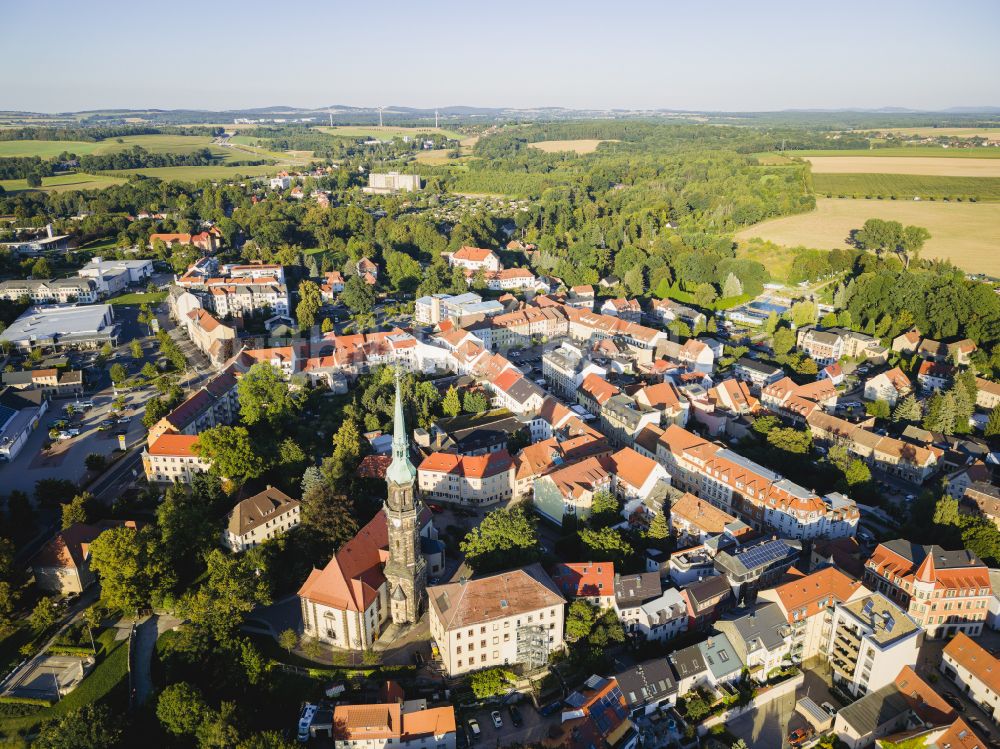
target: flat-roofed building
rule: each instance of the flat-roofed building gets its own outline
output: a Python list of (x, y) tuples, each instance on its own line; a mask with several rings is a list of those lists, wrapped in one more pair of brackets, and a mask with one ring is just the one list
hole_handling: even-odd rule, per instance
[(394, 192), (404, 192), (417, 191), (421, 189), (421, 179), (419, 175), (411, 174), (403, 174), (393, 171), (386, 173), (368, 173), (368, 186), (362, 188), (364, 192), (376, 194), (386, 194)]
[(488, 667), (523, 664), (530, 668), (545, 665), (551, 653), (564, 648), (564, 615), (565, 599), (540, 565), (534, 564), (524, 568), (485, 577), (433, 586), (427, 589), (430, 608), (430, 633), (440, 650), (445, 673), (454, 676)]
[(48, 346), (59, 349), (68, 348), (97, 348), (106, 344), (116, 345), (122, 328), (115, 322), (113, 308), (105, 303), (82, 306), (30, 307), (0, 334), (0, 341), (7, 341), (13, 346), (27, 351), (34, 348)]

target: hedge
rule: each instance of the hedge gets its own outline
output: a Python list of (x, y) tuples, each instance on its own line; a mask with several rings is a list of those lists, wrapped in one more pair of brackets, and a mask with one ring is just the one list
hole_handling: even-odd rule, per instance
[(0, 697), (0, 704), (33, 705), (43, 707), (49, 707), (54, 704), (54, 700), (50, 700), (43, 698), (21, 697), (10, 695), (4, 695)]

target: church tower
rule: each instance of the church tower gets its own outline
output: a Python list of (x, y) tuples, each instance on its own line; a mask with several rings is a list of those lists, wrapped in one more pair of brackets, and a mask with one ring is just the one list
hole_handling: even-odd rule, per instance
[(421, 504), (416, 496), (417, 472), (409, 458), (409, 448), (401, 400), (399, 371), (397, 368), (392, 453), (392, 460), (386, 474), (388, 492), (384, 510), (387, 522), (389, 547), (389, 557), (384, 569), (390, 598), (390, 611), (393, 624), (415, 624), (422, 614), (426, 593), (426, 563), (421, 553), (419, 517)]

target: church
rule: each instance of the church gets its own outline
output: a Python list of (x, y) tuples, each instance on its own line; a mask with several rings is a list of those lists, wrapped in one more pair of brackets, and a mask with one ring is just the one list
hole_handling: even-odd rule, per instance
[(382, 510), (334, 555), (324, 569), (313, 569), (299, 591), (304, 634), (338, 648), (360, 650), (370, 649), (389, 623), (403, 627), (417, 623), (426, 610), (427, 598), (428, 552), (432, 553), (434, 570), (444, 569), (443, 549), (432, 521), (432, 515), (416, 494), (417, 472), (409, 457), (409, 447), (397, 373), (392, 451), (392, 459), (386, 473), (387, 498)]

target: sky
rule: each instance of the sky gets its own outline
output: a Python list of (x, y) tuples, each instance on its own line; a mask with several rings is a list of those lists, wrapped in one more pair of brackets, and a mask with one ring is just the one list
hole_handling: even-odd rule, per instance
[(59, 112), (107, 108), (230, 109), (283, 105), (312, 108), (333, 105), (439, 107), (455, 105), (522, 108), (543, 107), (763, 111), (794, 108), (878, 108), (890, 106), (932, 110), (958, 106), (1000, 106), (1000, 0), (880, 0), (827, 2), (763, 0), (544, 0), (379, 2), (328, 0), (214, 2), (210, 0), (89, 0), (3, 0), (0, 78), (0, 110)]

